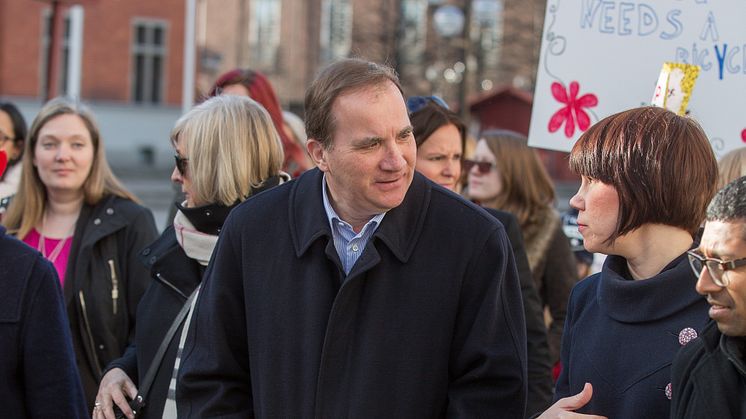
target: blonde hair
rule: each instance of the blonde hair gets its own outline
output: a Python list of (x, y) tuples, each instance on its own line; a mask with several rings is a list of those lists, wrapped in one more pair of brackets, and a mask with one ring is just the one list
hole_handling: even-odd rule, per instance
[(193, 188), (191, 194), (194, 200), (198, 202), (219, 204), (229, 206), (245, 199), (250, 195), (252, 187), (258, 187), (267, 179), (280, 173), (284, 156), (279, 136), (267, 111), (255, 101), (246, 97), (231, 95), (219, 95), (211, 98), (192, 109), (178, 120), (171, 134), (172, 143), (177, 139), (183, 144), (188, 160), (188, 176)]
[(490, 201), (482, 202), (484, 206), (513, 213), (518, 218), (520, 226), (524, 227), (536, 221), (534, 217), (540, 210), (551, 206), (555, 198), (555, 193), (553, 185), (544, 167), (535, 151), (528, 147), (526, 137), (514, 132), (506, 130), (490, 130), (483, 133), (480, 138), (485, 141), (496, 160), (496, 165), (502, 180), (502, 188), (498, 195)]
[(22, 239), (37, 225), (41, 222), (47, 201), (47, 191), (33, 164), (35, 149), (40, 132), (46, 123), (61, 115), (76, 115), (81, 119), (89, 132), (94, 150), (91, 170), (82, 187), (85, 203), (92, 205), (97, 204), (105, 195), (113, 195), (125, 198), (139, 203), (138, 199), (125, 188), (112, 172), (107, 161), (103, 141), (97, 124), (90, 110), (82, 103), (64, 98), (55, 98), (46, 103), (41, 109), (31, 125), (27, 141), (25, 141), (22, 163), (22, 173), (19, 189), (2, 220), (3, 225), (7, 227), (9, 232)]
[(719, 173), (718, 186), (718, 190), (739, 177), (746, 176), (746, 147), (741, 147), (731, 151), (722, 157), (718, 163)]

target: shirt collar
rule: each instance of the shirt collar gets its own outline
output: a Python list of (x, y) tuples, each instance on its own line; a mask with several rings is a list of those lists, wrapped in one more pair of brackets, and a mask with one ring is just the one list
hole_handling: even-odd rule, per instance
[[(352, 226), (338, 215), (331, 204), (328, 195), (328, 190), (326, 180), (326, 175), (324, 174), (322, 178), (322, 196), (324, 208), (331, 228), (333, 232), (338, 232), (337, 227), (337, 223), (340, 222), (350, 231), (354, 231)], [(379, 225), (386, 214), (386, 212), (377, 214), (368, 221), (357, 235), (361, 235), (369, 228), (374, 228)]]

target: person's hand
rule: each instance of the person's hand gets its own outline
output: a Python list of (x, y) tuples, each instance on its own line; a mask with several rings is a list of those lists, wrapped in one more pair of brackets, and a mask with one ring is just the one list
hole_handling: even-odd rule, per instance
[(92, 417), (94, 419), (115, 419), (113, 406), (115, 403), (128, 419), (133, 419), (134, 415), (128, 403), (128, 399), (134, 399), (137, 395), (137, 387), (123, 370), (119, 368), (113, 368), (104, 375), (101, 380), (98, 393), (95, 400), (95, 404)]
[(537, 419), (568, 419), (572, 418), (595, 419), (607, 419), (603, 416), (591, 415), (576, 413), (574, 411), (583, 407), (591, 400), (593, 391), (591, 383), (586, 383), (582, 391), (576, 395), (560, 399), (540, 415)]

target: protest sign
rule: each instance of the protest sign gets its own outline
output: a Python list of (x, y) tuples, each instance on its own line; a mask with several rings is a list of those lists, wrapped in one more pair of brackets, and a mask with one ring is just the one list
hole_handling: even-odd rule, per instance
[(603, 117), (630, 108), (650, 104), (663, 64), (667, 62), (697, 65), (701, 69), (688, 104), (688, 113), (703, 126), (718, 157), (737, 147), (746, 146), (746, 31), (743, 26), (746, 15), (746, 0), (664, 0), (632, 1), (598, 0), (548, 0), (529, 135), (529, 145), (568, 152), (583, 131)]

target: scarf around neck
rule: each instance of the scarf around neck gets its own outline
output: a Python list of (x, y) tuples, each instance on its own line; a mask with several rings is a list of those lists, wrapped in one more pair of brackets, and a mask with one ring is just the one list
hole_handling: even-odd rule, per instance
[[(200, 232), (184, 214), (181, 210), (176, 212), (173, 224), (177, 241), (188, 257), (195, 260), (202, 266), (207, 266), (208, 264), (219, 236), (206, 233)], [(185, 201), (182, 205), (186, 205)]]

